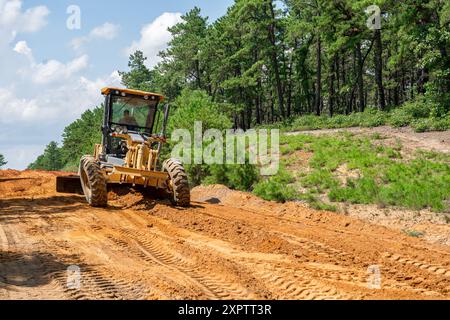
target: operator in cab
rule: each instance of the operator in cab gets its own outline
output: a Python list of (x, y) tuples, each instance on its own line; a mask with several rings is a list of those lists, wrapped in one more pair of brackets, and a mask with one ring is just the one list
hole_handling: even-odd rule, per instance
[(120, 121), (119, 120), (120, 124), (134, 126), (139, 126), (136, 120), (133, 116), (130, 115), (130, 111), (129, 110), (125, 110), (123, 113), (123, 117)]

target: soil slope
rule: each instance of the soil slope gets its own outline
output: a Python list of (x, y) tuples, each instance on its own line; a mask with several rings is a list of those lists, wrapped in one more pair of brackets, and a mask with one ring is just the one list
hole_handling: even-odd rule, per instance
[[(311, 210), (297, 203), (278, 204), (264, 201), (245, 193), (232, 191), (222, 186), (200, 187), (194, 189), (192, 207), (184, 209), (173, 207), (165, 200), (157, 200), (137, 192), (110, 192), (110, 205), (107, 209), (90, 208), (81, 196), (55, 193), (55, 178), (59, 173), (31, 171), (0, 171), (0, 299), (400, 299), (450, 299), (450, 247), (406, 236), (400, 232), (353, 218), (332, 213)], [(78, 289), (71, 286), (74, 275), (66, 270), (74, 264), (80, 268), (81, 281)], [(371, 271), (380, 270), (381, 288), (376, 290)]]

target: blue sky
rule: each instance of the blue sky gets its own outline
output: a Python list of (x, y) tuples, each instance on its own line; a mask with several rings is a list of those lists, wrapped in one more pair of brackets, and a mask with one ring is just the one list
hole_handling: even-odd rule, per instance
[[(69, 43), (71, 39), (85, 35), (94, 28), (106, 22), (120, 25), (117, 37), (112, 41), (105, 41), (89, 44), (89, 54), (95, 64), (88, 71), (87, 75), (98, 75), (102, 73), (109, 72), (111, 68), (122, 70), (127, 67), (127, 61), (124, 57), (123, 48), (129, 46), (132, 40), (136, 40), (143, 26), (153, 21), (164, 12), (177, 13), (184, 13), (196, 6), (202, 9), (203, 14), (210, 17), (210, 22), (224, 14), (227, 8), (234, 1), (228, 0), (205, 0), (201, 1), (189, 0), (169, 0), (164, 1), (134, 0), (126, 1), (110, 0), (54, 1), (24, 0), (24, 6), (31, 7), (44, 4), (50, 10), (49, 23), (39, 34), (29, 34), (22, 37), (34, 48), (35, 56), (38, 60), (44, 60), (52, 58), (64, 61), (72, 58), (76, 55), (70, 48)], [(69, 16), (66, 12), (67, 6), (75, 4), (81, 8), (81, 30), (67, 30), (66, 21)]]
[[(233, 0), (192, 0), (146, 1), (142, 0), (114, 1), (98, 0), (94, 1), (80, 0), (71, 1), (7, 0), (0, 0), (0, 115), (0, 153), (4, 154), (8, 162), (6, 168), (23, 169), (41, 153), (50, 140), (60, 141), (63, 128), (78, 117), (83, 112), (101, 102), (100, 88), (106, 85), (119, 85), (120, 81), (116, 70), (127, 70), (128, 54), (137, 49), (143, 50), (148, 57), (148, 63), (150, 67), (158, 62), (157, 51), (164, 49), (170, 36), (165, 29), (181, 20), (180, 15), (197, 6), (213, 21), (226, 13), (227, 8), (232, 4)], [(71, 5), (79, 6), (81, 13), (81, 28), (73, 30), (67, 28), (66, 23), (70, 15), (66, 9)]]

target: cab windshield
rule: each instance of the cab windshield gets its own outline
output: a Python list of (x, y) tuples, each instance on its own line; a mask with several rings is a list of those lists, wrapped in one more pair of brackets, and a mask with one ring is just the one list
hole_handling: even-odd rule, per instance
[(154, 121), (156, 106), (158, 102), (157, 100), (146, 100), (142, 98), (129, 96), (124, 97), (118, 96), (112, 96), (112, 108), (111, 123), (120, 126), (126, 126), (128, 130), (151, 133)]

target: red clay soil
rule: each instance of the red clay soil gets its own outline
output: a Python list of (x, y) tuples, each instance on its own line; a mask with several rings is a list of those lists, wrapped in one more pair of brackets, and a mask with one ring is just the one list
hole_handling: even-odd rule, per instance
[[(110, 192), (108, 208), (90, 208), (81, 196), (55, 193), (55, 177), (62, 173), (33, 171), (0, 171), (0, 299), (434, 299), (450, 299), (450, 251), (448, 246), (430, 243), (418, 238), (409, 237), (397, 231), (333, 213), (312, 210), (296, 203), (280, 204), (264, 201), (246, 193), (232, 191), (222, 186), (198, 187), (192, 191), (193, 202), (190, 208), (178, 208), (171, 206), (169, 202), (133, 191)], [(81, 272), (81, 286), (74, 288), (67, 285), (68, 266), (77, 265)], [(379, 289), (371, 271), (380, 270)]]

